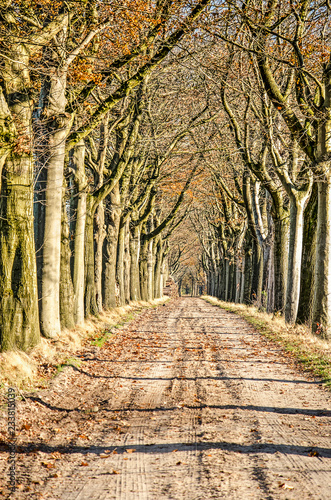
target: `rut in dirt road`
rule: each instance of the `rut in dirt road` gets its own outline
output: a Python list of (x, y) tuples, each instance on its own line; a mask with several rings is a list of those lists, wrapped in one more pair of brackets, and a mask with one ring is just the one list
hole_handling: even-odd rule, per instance
[[(319, 382), (298, 372), (278, 347), (262, 338), (242, 319), (196, 298), (182, 298), (144, 313), (142, 317), (121, 330), (102, 348), (92, 348), (84, 352), (82, 366), (66, 371), (46, 390), (19, 404), (18, 413), (32, 422), (32, 427), (20, 434), (20, 458), (17, 468), (22, 486), (17, 498), (142, 500), (252, 499), (331, 499), (331, 398)], [(33, 437), (34, 428), (43, 429), (38, 437)]]

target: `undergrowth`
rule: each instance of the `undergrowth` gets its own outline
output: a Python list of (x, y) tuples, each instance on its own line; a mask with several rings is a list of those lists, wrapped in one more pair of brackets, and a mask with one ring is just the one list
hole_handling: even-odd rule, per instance
[(256, 306), (250, 306), (242, 304), (228, 303), (209, 296), (201, 297), (211, 304), (218, 306), (230, 312), (236, 313), (244, 318), (261, 334), (279, 345), (296, 360), (297, 360), (304, 369), (310, 372), (316, 377), (320, 378), (325, 387), (331, 390), (331, 342), (325, 340), (311, 333), (310, 329), (305, 325), (286, 325), (282, 317), (259, 311)]

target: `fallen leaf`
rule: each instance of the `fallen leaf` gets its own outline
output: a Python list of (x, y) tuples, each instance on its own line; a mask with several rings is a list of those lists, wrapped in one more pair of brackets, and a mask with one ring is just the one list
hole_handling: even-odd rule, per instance
[(119, 472), (115, 470), (114, 471), (113, 469), (112, 474), (119, 474)]
[(128, 453), (132, 453), (136, 451), (136, 449), (127, 449), (126, 452)]
[(287, 484), (288, 483), (284, 483), (280, 486), (282, 489), (286, 489), (290, 490), (294, 489), (294, 487)]
[(52, 463), (42, 462), (41, 464), (48, 469), (55, 468), (55, 465)]
[(84, 466), (88, 466), (88, 463), (87, 462), (83, 462), (79, 465)]

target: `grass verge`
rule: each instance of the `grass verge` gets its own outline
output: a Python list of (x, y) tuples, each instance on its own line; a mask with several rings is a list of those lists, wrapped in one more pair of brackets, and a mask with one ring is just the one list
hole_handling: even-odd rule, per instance
[(322, 339), (316, 335), (313, 335), (310, 330), (306, 325), (286, 325), (283, 318), (267, 313), (261, 312), (254, 306), (224, 302), (209, 296), (201, 297), (211, 304), (218, 306), (230, 312), (235, 313), (244, 318), (261, 334), (281, 346), (285, 352), (290, 353), (294, 359), (298, 361), (304, 370), (308, 371), (320, 379), (327, 389), (331, 390), (331, 342)]
[(81, 368), (80, 367), (82, 363), (82, 360), (78, 358), (74, 357), (69, 357), (68, 359), (64, 360), (64, 362), (60, 364), (56, 367), (56, 372), (57, 374), (62, 372), (66, 367), (72, 366), (77, 368)]

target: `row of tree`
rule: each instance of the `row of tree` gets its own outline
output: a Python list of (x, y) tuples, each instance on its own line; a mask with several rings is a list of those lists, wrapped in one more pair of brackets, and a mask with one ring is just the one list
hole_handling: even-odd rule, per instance
[[(175, 60), (170, 53), (193, 30), (210, 1), (131, 0), (110, 3), (97, 0), (51, 1), (0, 0), (0, 161), (1, 183), (0, 220), (0, 337), (2, 351), (17, 347), (26, 350), (38, 343), (41, 333), (47, 338), (56, 338), (63, 327), (70, 327), (102, 309), (140, 299), (146, 300), (162, 295), (162, 276), (167, 274), (165, 262), (168, 238), (185, 214), (187, 202), (185, 196), (198, 165), (194, 160), (182, 175), (179, 168), (188, 153), (174, 154), (186, 136), (205, 120), (205, 105), (191, 100), (190, 114), (178, 103), (176, 116), (171, 116), (171, 107), (183, 84), (176, 75)], [(175, 79), (172, 94), (168, 86)]]
[(199, 65), (223, 109), (223, 124), (217, 132), (222, 145), (215, 155), (204, 156), (215, 186), (214, 199), (216, 203), (201, 215), (199, 231), (203, 252), (203, 265), (208, 277), (208, 292), (225, 300), (249, 303), (253, 301), (271, 311), (284, 314), (288, 324), (298, 321), (310, 323), (314, 331), (329, 339), (331, 332), (331, 198), (331, 114), (330, 5), (326, 2), (314, 2), (304, 0), (293, 2), (231, 2), (228, 17), (220, 19), (217, 31), (207, 30), (213, 37), (213, 43), (207, 48)]

